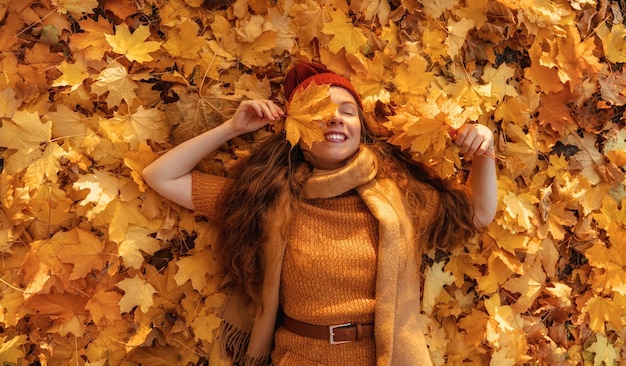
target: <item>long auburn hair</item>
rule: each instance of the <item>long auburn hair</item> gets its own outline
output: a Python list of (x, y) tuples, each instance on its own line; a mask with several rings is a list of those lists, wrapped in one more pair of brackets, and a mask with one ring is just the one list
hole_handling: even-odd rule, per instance
[[(288, 206), (285, 211), (289, 213), (296, 209), (304, 183), (312, 171), (312, 167), (305, 159), (299, 146), (291, 146), (282, 133), (276, 133), (260, 144), (247, 160), (238, 163), (231, 174), (234, 181), (223, 204), (223, 222), (215, 248), (216, 258), (228, 280), (227, 286), (235, 287), (242, 291), (250, 301), (260, 305), (263, 271), (263, 260), (261, 246), (267, 238), (266, 228), (280, 198), (287, 194)], [(375, 154), (379, 162), (378, 177), (386, 177), (394, 179), (405, 193), (409, 203), (416, 205), (425, 202), (423, 183), (429, 185), (439, 194), (440, 206), (433, 224), (423, 233), (417, 233), (427, 241), (426, 247), (450, 248), (464, 242), (475, 234), (477, 230), (473, 223), (473, 207), (465, 188), (450, 180), (440, 178), (433, 170), (424, 164), (413, 160), (398, 148), (386, 142), (385, 138), (375, 137), (361, 112), (362, 140)], [(289, 216), (282, 229), (284, 236), (288, 232)]]

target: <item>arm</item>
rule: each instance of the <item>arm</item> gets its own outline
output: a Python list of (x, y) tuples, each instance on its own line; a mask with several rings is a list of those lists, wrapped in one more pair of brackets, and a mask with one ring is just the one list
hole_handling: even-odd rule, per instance
[(467, 158), (472, 159), (472, 164), (467, 184), (475, 210), (474, 215), (474, 223), (477, 228), (483, 228), (493, 221), (496, 213), (498, 195), (496, 170), (493, 143), (493, 135), (489, 128), (483, 125), (477, 124), (466, 124), (460, 128), (454, 142), (461, 147), (461, 153)]
[(146, 167), (142, 173), (145, 182), (160, 195), (188, 209), (194, 209), (192, 198), (191, 172), (202, 159), (226, 142), (235, 137), (245, 133), (254, 131), (283, 116), (283, 111), (271, 101), (264, 100), (260, 101), (245, 101), (241, 102), (234, 115), (222, 124), (175, 147)]

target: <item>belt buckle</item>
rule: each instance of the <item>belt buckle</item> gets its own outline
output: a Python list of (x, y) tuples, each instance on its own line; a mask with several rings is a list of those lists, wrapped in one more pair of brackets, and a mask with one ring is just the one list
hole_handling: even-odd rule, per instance
[(334, 330), (338, 328), (340, 328), (347, 327), (353, 325), (350, 323), (347, 323), (343, 324), (327, 326), (329, 327), (329, 341), (331, 345), (338, 344), (347, 343), (351, 341), (335, 341), (334, 336)]

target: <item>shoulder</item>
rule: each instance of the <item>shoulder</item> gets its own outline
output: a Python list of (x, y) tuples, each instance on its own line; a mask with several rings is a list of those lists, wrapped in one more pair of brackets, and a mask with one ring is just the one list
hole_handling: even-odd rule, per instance
[(192, 198), (196, 214), (206, 216), (213, 218), (219, 211), (224, 199), (233, 183), (232, 179), (225, 177), (208, 174), (197, 171), (192, 171)]

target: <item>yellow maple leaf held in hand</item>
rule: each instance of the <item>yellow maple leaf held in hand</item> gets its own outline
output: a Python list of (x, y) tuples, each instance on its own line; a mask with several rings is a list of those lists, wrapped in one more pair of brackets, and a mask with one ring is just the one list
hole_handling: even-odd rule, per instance
[(330, 85), (327, 84), (319, 85), (312, 83), (305, 88), (297, 90), (294, 94), (289, 105), (287, 117), (285, 123), (286, 137), (293, 147), (302, 139), (303, 143), (310, 147), (314, 141), (324, 141), (323, 129), (320, 124), (330, 120), (334, 114), (337, 108), (337, 104), (333, 103), (330, 98)]
[(111, 46), (114, 52), (125, 55), (127, 59), (131, 61), (144, 62), (150, 61), (154, 58), (148, 54), (157, 50), (161, 47), (161, 42), (150, 41), (146, 41), (150, 34), (149, 28), (146, 26), (139, 26), (131, 35), (129, 28), (125, 23), (122, 23), (116, 27), (114, 35), (105, 35), (107, 41)]

